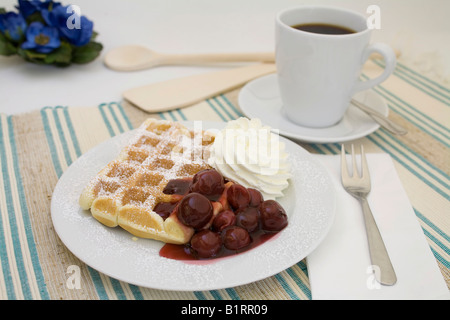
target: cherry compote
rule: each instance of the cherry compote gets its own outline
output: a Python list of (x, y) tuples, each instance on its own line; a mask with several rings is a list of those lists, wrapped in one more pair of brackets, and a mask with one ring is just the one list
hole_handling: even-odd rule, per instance
[(212, 229), (215, 231), (219, 231), (219, 232), (226, 228), (226, 227), (234, 225), (236, 222), (236, 216), (233, 211), (229, 210), (225, 210), (218, 213), (215, 217), (212, 224)]
[(194, 175), (192, 183), (190, 187), (190, 191), (202, 194), (210, 200), (215, 201), (221, 196), (224, 190), (224, 179), (220, 173), (213, 169), (207, 169), (201, 171)]
[(195, 229), (200, 229), (206, 225), (211, 219), (213, 215), (213, 208), (211, 202), (204, 196), (198, 193), (189, 193), (180, 201), (177, 212), (179, 220), (186, 225)]
[(221, 235), (208, 229), (204, 229), (193, 236), (190, 242), (191, 247), (195, 254), (199, 258), (208, 258), (216, 256), (220, 251), (222, 246), (222, 242)]
[(163, 220), (167, 219), (173, 211), (178, 203), (179, 202), (160, 202), (155, 206), (154, 211), (163, 218)]
[(274, 200), (267, 200), (262, 202), (259, 208), (260, 215), (261, 217), (262, 229), (268, 231), (279, 231), (283, 229), (288, 223), (288, 219), (285, 211), (279, 203)]
[(237, 184), (233, 184), (227, 191), (227, 198), (229, 203), (234, 210), (236, 210), (244, 208), (248, 206), (250, 202), (250, 195), (248, 190), (244, 186)]
[[(165, 244), (159, 254), (168, 258), (182, 260), (202, 260), (227, 256), (242, 252), (254, 247), (266, 241), (286, 227), (288, 223), (287, 216), (282, 206), (274, 200), (264, 200), (263, 195), (258, 190), (233, 183), (225, 188), (224, 184), (226, 180), (220, 173), (213, 169), (207, 169), (196, 174), (189, 185), (189, 189), (179, 202), (175, 203), (173, 209), (181, 222), (195, 231), (189, 243), (183, 245)], [(175, 190), (173, 194), (179, 194), (186, 189), (179, 187), (180, 180), (172, 183), (170, 190)], [(167, 206), (167, 209), (156, 207), (160, 215), (171, 210), (170, 204), (159, 204), (162, 208)]]
[(182, 178), (178, 179), (173, 179), (168, 182), (166, 186), (163, 190), (163, 193), (165, 194), (174, 195), (172, 194), (180, 195), (184, 195), (188, 193), (191, 185), (192, 183), (192, 179), (188, 178)]

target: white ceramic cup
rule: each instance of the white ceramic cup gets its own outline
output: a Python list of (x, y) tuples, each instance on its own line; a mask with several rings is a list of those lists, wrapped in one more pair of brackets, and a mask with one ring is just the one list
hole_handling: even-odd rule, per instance
[[(336, 7), (324, 6), (302, 6), (281, 11), (276, 17), (275, 40), (276, 63), (278, 80), (284, 115), (293, 122), (302, 126), (318, 128), (332, 126), (342, 119), (350, 103), (351, 98), (356, 92), (368, 89), (386, 80), (394, 70), (396, 63), (396, 57), (394, 52), (388, 45), (381, 43), (370, 44), (371, 31), (367, 26), (366, 17), (358, 13)], [(383, 56), (386, 67), (382, 74), (375, 78), (364, 81), (359, 80), (362, 67), (372, 52), (377, 52)], [(355, 31), (355, 33), (340, 35), (331, 35), (314, 33), (298, 30), (291, 26), (310, 23), (329, 24), (348, 28)]]

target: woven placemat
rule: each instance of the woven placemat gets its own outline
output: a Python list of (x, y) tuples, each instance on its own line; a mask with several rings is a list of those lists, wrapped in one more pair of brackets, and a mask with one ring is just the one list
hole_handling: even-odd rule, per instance
[[(111, 137), (137, 127), (148, 117), (153, 117), (177, 121), (188, 120), (227, 121), (243, 116), (237, 102), (240, 88), (183, 109), (149, 114), (125, 102), (104, 103), (93, 107), (56, 106), (18, 115), (0, 115), (0, 162), (1, 166), (0, 205), (0, 299), (252, 299), (311, 299), (311, 290), (308, 279), (306, 258), (290, 268), (274, 276), (251, 284), (220, 290), (189, 292), (166, 291), (139, 287), (113, 279), (91, 268), (78, 259), (62, 244), (53, 228), (50, 212), (50, 204), (53, 190), (59, 178), (72, 162), (85, 152)], [(449, 245), (450, 223), (448, 216), (450, 209), (449, 193), (450, 159), (450, 89), (420, 74), (400, 63), (393, 76), (374, 90), (387, 101), (390, 108), (390, 117), (408, 129), (409, 133), (405, 136), (393, 136), (382, 129), (353, 142), (364, 145), (366, 152), (390, 154), (428, 242), (446, 282), (450, 289)], [(300, 143), (310, 153), (339, 154), (340, 144), (318, 144)], [(383, 67), (382, 61), (372, 60), (364, 71), (363, 78), (376, 76)], [(74, 268), (78, 268), (81, 274), (79, 288), (69, 281)]]

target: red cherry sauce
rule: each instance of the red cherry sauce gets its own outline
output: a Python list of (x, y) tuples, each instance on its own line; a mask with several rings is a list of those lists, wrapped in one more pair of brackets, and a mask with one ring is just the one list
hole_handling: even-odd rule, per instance
[(221, 250), (215, 257), (202, 259), (194, 256), (191, 251), (189, 245), (179, 245), (166, 243), (160, 250), (159, 255), (166, 258), (182, 261), (189, 264), (197, 264), (202, 265), (206, 264), (213, 263), (218, 259), (225, 258), (230, 256), (234, 256), (240, 253), (245, 252), (262, 244), (271, 239), (276, 238), (279, 233), (267, 233), (262, 230), (258, 230), (258, 231), (251, 233), (252, 240), (251, 244), (237, 251), (229, 250), (224, 247)]
[(179, 195), (184, 195), (188, 193), (191, 185), (192, 183), (192, 178), (182, 178), (178, 179), (173, 179), (169, 181), (163, 191), (164, 194), (168, 194), (170, 195), (174, 194)]
[(179, 203), (177, 202), (160, 202), (155, 206), (154, 211), (163, 218), (163, 220), (167, 219), (173, 211), (177, 205)]

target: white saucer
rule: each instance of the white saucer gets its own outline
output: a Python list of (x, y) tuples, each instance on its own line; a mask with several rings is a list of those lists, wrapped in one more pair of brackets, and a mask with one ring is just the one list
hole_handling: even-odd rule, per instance
[[(294, 139), (307, 142), (318, 143), (327, 143), (342, 142), (357, 139), (365, 136), (377, 130), (379, 126), (372, 118), (352, 105), (348, 109), (342, 120), (335, 125), (324, 128), (309, 128), (298, 125), (290, 121), (283, 115), (281, 98), (279, 92), (276, 74), (271, 74), (254, 80), (245, 85), (240, 92), (238, 101), (241, 109), (246, 116), (250, 118), (259, 118), (265, 124), (270, 126), (274, 129), (278, 129), (281, 135)], [(386, 103), (377, 93), (372, 90), (368, 90), (356, 94), (354, 98), (381, 113), (387, 116), (389, 111)]]

